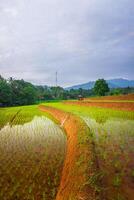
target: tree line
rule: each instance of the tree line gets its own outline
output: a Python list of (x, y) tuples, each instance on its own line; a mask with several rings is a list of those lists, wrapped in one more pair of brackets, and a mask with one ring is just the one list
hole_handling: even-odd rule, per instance
[(82, 89), (76, 90), (71, 89), (73, 90), (68, 91), (59, 86), (55, 87), (41, 86), (37, 86), (23, 80), (24, 79), (18, 80), (16, 80), (11, 77), (8, 79), (7, 80), (5, 79), (0, 75), (0, 106), (11, 106), (28, 105), (37, 103), (42, 101), (55, 100), (56, 100), (77, 99), (79, 95), (82, 95), (84, 97), (91, 96), (91, 90), (84, 90)]
[(87, 90), (80, 88), (81, 89), (76, 89), (66, 90), (59, 86), (55, 87), (41, 86), (37, 86), (23, 80), (24, 79), (18, 80), (16, 80), (12, 78), (10, 78), (7, 80), (0, 76), (0, 106), (11, 106), (28, 105), (37, 103), (42, 101), (57, 100), (62, 100), (73, 99), (84, 98), (96, 95), (99, 96), (119, 94), (128, 93), (134, 92), (134, 88), (126, 88), (122, 89), (118, 88), (114, 89), (109, 89), (108, 85), (104, 79), (98, 79), (95, 84), (93, 89), (89, 89)]

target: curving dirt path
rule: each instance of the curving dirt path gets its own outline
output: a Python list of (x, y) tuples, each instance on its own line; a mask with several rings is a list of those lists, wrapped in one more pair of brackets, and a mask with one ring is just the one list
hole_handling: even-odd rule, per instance
[(92, 140), (89, 129), (81, 119), (69, 113), (64, 112), (60, 110), (53, 108), (40, 105), (39, 108), (42, 111), (46, 112), (50, 114), (60, 123), (61, 127), (63, 127), (67, 135), (67, 151), (63, 169), (61, 181), (56, 199), (57, 200), (95, 200), (100, 199), (100, 200), (104, 199), (100, 193), (99, 194), (95, 192), (95, 188), (90, 185), (88, 181), (93, 172), (96, 168), (96, 162), (92, 162), (94, 161), (93, 150), (94, 146), (92, 142)]

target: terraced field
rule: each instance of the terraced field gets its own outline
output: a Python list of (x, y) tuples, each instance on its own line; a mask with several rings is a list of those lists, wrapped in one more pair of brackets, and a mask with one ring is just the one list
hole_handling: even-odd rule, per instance
[(103, 101), (132, 101), (130, 102), (134, 101), (134, 94), (126, 94), (126, 95), (108, 96), (97, 97), (87, 98), (83, 99), (86, 101), (91, 100), (96, 101), (94, 100)]
[(134, 111), (120, 111), (113, 108), (103, 108), (78, 104), (77, 103), (71, 104), (67, 102), (60, 102), (58, 103), (45, 103), (41, 105), (10, 108), (4, 108), (0, 109), (0, 174), (0, 199), (5, 200), (81, 200), (134, 200), (134, 115)]
[(127, 95), (113, 96), (97, 97), (86, 98), (80, 101), (75, 100), (71, 101), (66, 101), (65, 104), (73, 105), (77, 105), (91, 107), (105, 108), (109, 108), (115, 110), (131, 111), (130, 112), (134, 111), (134, 94), (131, 94)]

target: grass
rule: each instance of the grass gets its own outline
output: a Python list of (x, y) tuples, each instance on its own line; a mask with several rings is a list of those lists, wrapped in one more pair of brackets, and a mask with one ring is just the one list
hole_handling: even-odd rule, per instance
[(108, 119), (114, 118), (127, 119), (134, 120), (134, 112), (121, 111), (109, 109), (104, 108), (90, 107), (78, 105), (70, 105), (62, 103), (45, 103), (47, 104), (42, 104), (44, 105), (54, 107), (63, 110), (67, 112), (71, 112), (79, 116), (87, 116), (94, 119), (99, 122), (103, 122), (107, 120)]
[(85, 99), (84, 102), (107, 102), (105, 103), (109, 102), (113, 102), (124, 103), (128, 103), (126, 102), (130, 103), (134, 103), (134, 100), (97, 100), (89, 99)]
[(50, 116), (49, 114), (41, 112), (38, 108), (38, 105), (32, 105), (30, 106), (24, 106), (12, 107), (4, 108), (0, 108), (0, 128), (1, 128), (7, 123), (11, 124), (12, 125), (19, 124), (23, 124), (27, 122), (30, 122), (34, 117), (35, 116), (45, 116), (51, 119), (57, 123), (55, 119)]

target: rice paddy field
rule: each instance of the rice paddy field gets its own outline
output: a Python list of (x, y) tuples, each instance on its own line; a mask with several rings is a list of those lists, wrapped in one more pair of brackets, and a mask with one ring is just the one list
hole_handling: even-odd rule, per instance
[(84, 105), (78, 102), (73, 102), (73, 104), (69, 102), (60, 103), (48, 104), (46, 105), (52, 107), (71, 113), (70, 112), (80, 117), (85, 123), (89, 127), (89, 131), (92, 135), (92, 139), (93, 147), (92, 151), (93, 157), (92, 162), (89, 158), (89, 163), (87, 159), (87, 161), (91, 168), (93, 167), (95, 162), (95, 170), (89, 177), (86, 184), (93, 188), (96, 194), (96, 199), (121, 200), (134, 200), (134, 112), (129, 110), (130, 111), (120, 111), (115, 109), (95, 107)]
[(0, 132), (0, 200), (29, 200), (40, 199), (44, 200), (46, 199), (50, 200), (55, 199), (60, 180), (66, 149), (66, 139), (65, 135), (62, 130), (57, 124), (40, 112), (36, 106), (29, 106), (31, 107), (5, 108), (0, 110), (1, 129)]
[[(82, 104), (78, 101), (70, 102), (66, 101), (55, 103), (44, 103), (40, 105), (9, 108), (1, 108), (0, 111), (0, 200), (77, 200), (134, 200), (134, 112), (127, 105), (124, 111), (116, 107), (90, 106), (87, 104)], [(119, 102), (123, 101), (124, 105), (127, 100), (122, 97), (119, 99), (110, 99), (105, 101)], [(129, 103), (133, 104), (133, 99), (129, 96)], [(100, 99), (92, 100), (93, 101), (102, 101)]]

